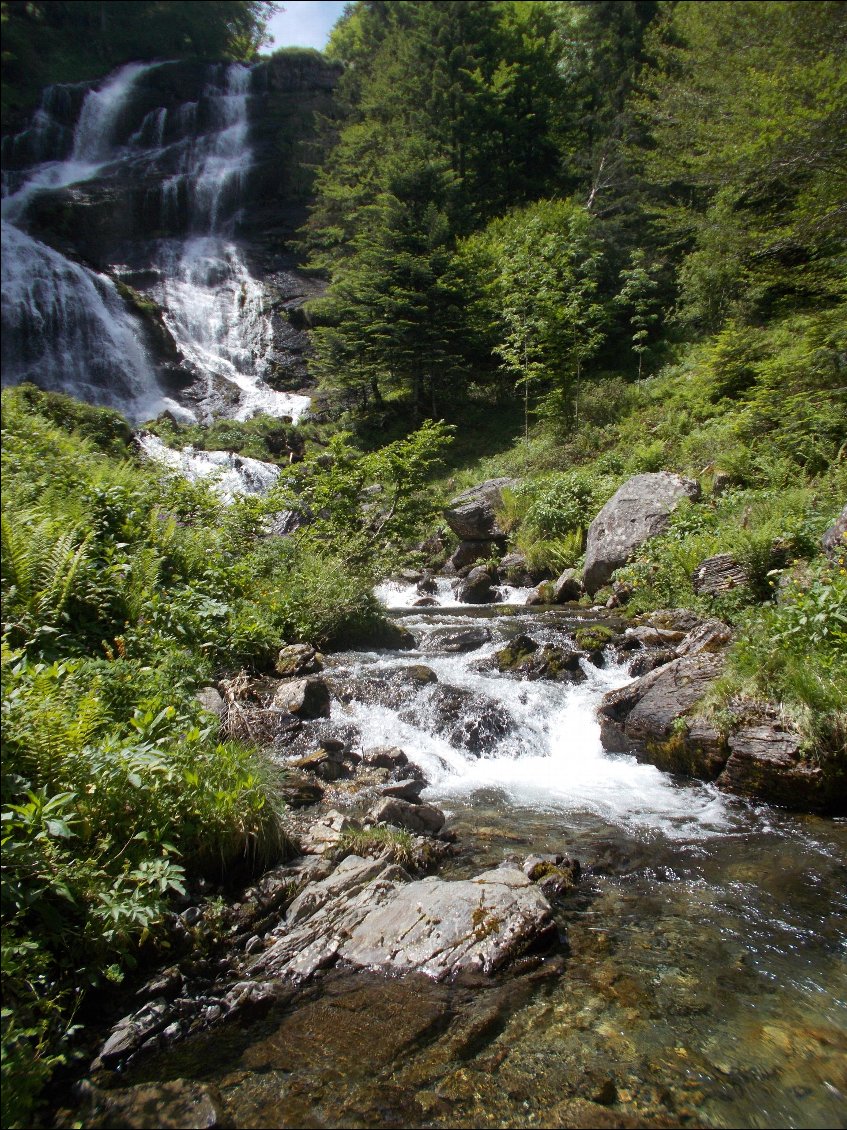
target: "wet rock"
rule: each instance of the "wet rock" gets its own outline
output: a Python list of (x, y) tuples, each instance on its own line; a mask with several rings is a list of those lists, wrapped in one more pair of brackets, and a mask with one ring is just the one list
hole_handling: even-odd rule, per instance
[(843, 568), (847, 568), (847, 505), (845, 505), (836, 521), (824, 534), (821, 543), (824, 552), (829, 559)]
[(445, 822), (444, 813), (439, 809), (430, 805), (410, 802), (395, 796), (387, 796), (378, 802), (369, 813), (370, 819), (377, 823), (391, 824), (416, 834), (435, 835), (441, 830)]
[(436, 654), (458, 654), (475, 650), (491, 640), (492, 636), (489, 628), (483, 625), (474, 625), (464, 628), (448, 628), (438, 629), (429, 634), (422, 642), (422, 650)]
[(414, 804), (419, 802), (421, 793), (426, 786), (427, 782), (416, 778), (406, 778), (380, 787), (379, 792), (382, 797), (396, 798)]
[(535, 606), (553, 603), (553, 594), (551, 582), (547, 581), (542, 581), (533, 589), (528, 593), (525, 602), (526, 606)]
[(747, 570), (732, 554), (724, 553), (707, 558), (696, 567), (692, 573), (691, 578), (694, 591), (699, 595), (713, 595), (749, 585), (749, 575)]
[(168, 1004), (162, 996), (149, 1003), (135, 1013), (124, 1018), (115, 1025), (99, 1053), (98, 1060), (106, 1069), (112, 1069), (138, 1050), (148, 1039), (163, 1030), (168, 1022)]
[(465, 881), (448, 882), (433, 877), (401, 887), (381, 906), (377, 906), (355, 927), (340, 949), (340, 956), (352, 964), (394, 972), (420, 971), (439, 981), (461, 972), (493, 973), (551, 932), (552, 918), (549, 903), (521, 872), (513, 867), (505, 866)]
[(403, 678), (416, 685), (420, 686), (438, 682), (438, 675), (429, 667), (422, 664), (417, 664), (406, 668), (402, 668), (399, 673)]
[(286, 922), (266, 950), (248, 967), (253, 982), (262, 978), (309, 979), (316, 971), (341, 959), (354, 966), (395, 973), (421, 972), (436, 980), (444, 980), (461, 971), (491, 973), (555, 933), (550, 906), (542, 894), (517, 868), (503, 867), (470, 880), (451, 882), (433, 878), (410, 883), (404, 870), (381, 861), (348, 856), (326, 881), (312, 885), (291, 906)]
[(85, 1126), (97, 1130), (119, 1126), (128, 1130), (211, 1130), (229, 1125), (222, 1097), (215, 1086), (185, 1079), (177, 1079), (161, 1083), (148, 1083), (126, 1088), (104, 1090), (86, 1081), (81, 1087)]
[(649, 648), (636, 654), (629, 664), (628, 670), (632, 676), (639, 677), (671, 661), (677, 657), (676, 650), (667, 648)]
[(462, 540), (449, 558), (448, 564), (451, 572), (462, 574), (477, 562), (487, 560), (499, 554), (501, 545), (500, 541), (487, 540), (479, 541)]
[(291, 763), (291, 767), (297, 771), (304, 771), (313, 773), (322, 780), (328, 782), (334, 781), (349, 775), (349, 770), (345, 764), (343, 750), (336, 749), (332, 750), (321, 747), (308, 755)]
[(220, 717), (226, 713), (227, 707), (225, 701), (216, 688), (210, 686), (202, 688), (197, 692), (196, 697), (203, 709), (209, 713), (214, 714)]
[(416, 586), (417, 591), (423, 595), (433, 595), (437, 593), (438, 588), (436, 579), (429, 572), (425, 572), (417, 583)]
[(279, 652), (275, 667), (277, 673), (281, 676), (296, 676), (300, 677), (317, 673), (323, 669), (321, 658), (314, 647), (308, 644), (294, 644), (283, 647)]
[(508, 646), (497, 651), (493, 658), (495, 667), (502, 673), (506, 673), (533, 680), (544, 679), (575, 683), (584, 681), (586, 676), (580, 664), (580, 659), (584, 653), (549, 645), (540, 646), (527, 635), (521, 634), (513, 639)]
[(576, 860), (571, 860), (560, 854), (530, 855), (524, 862), (522, 870), (531, 881), (537, 883), (548, 898), (559, 897), (573, 890), (578, 883), (581, 873), (581, 864)]
[(479, 566), (472, 569), (467, 576), (458, 580), (454, 585), (454, 592), (458, 601), (473, 604), (485, 604), (494, 602), (497, 598), (496, 580), (491, 570), (487, 567)]
[(329, 718), (330, 712), (330, 693), (326, 682), (320, 678), (309, 677), (284, 683), (280, 685), (274, 697), (273, 704), (275, 708), (294, 715), (301, 719)]
[(427, 728), (444, 737), (456, 748), (463, 748), (478, 754), (491, 748), (511, 731), (513, 723), (510, 715), (501, 705), (465, 689), (439, 684), (429, 688), (400, 711), (400, 720)]
[(363, 763), (367, 766), (378, 768), (385, 768), (390, 770), (403, 769), (408, 765), (408, 758), (404, 751), (398, 747), (379, 746), (381, 747), (371, 747), (363, 751), (362, 757)]
[(833, 759), (819, 760), (803, 753), (799, 736), (784, 730), (775, 723), (769, 723), (741, 728), (731, 734), (728, 741), (729, 757), (721, 774), (717, 779), (717, 784), (728, 791), (792, 809), (841, 815), (847, 812), (847, 768)]
[(427, 607), (438, 607), (438, 602), (436, 598), (429, 596), (422, 596), (412, 602), (412, 607), (420, 608)]
[(680, 771), (712, 780), (719, 773), (725, 760), (718, 736), (688, 740), (688, 724), (685, 717), (702, 698), (723, 667), (723, 655), (704, 653), (679, 658), (606, 695), (598, 711), (601, 727), (601, 739), (606, 749), (619, 751), (630, 750), (641, 758), (670, 771)]
[(505, 477), (485, 481), (481, 484), (463, 492), (450, 501), (444, 512), (444, 516), (451, 529), (460, 539), (472, 541), (484, 541), (496, 538), (505, 538), (507, 532), (498, 525), (496, 511), (502, 504), (502, 489), (513, 489), (518, 485), (516, 480)]
[(700, 497), (699, 483), (668, 472), (640, 474), (627, 481), (605, 505), (589, 527), (583, 581), (586, 590), (593, 594), (610, 580), (615, 569), (627, 563), (634, 552), (647, 540), (663, 532), (674, 509), (685, 498), (695, 500)]
[(551, 585), (553, 603), (562, 603), (578, 601), (584, 592), (583, 585), (577, 570), (573, 569), (565, 569)]

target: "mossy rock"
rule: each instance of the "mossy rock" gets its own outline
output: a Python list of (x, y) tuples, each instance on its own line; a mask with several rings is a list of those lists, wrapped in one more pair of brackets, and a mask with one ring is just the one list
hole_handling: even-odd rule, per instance
[(600, 650), (609, 644), (615, 637), (615, 631), (603, 625), (593, 625), (577, 629), (574, 634), (575, 642), (580, 649), (590, 652)]

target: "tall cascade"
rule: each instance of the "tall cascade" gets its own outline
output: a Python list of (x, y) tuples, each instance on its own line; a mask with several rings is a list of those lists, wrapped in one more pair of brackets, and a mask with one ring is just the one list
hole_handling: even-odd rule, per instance
[(245, 420), (258, 411), (297, 419), (309, 404), (308, 397), (274, 390), (265, 381), (274, 341), (271, 305), (264, 284), (253, 275), (236, 235), (245, 200), (245, 187), (252, 160), (249, 124), (251, 69), (238, 64), (127, 64), (91, 91), (69, 86), (48, 89), (29, 129), (4, 143), (4, 157), (12, 168), (4, 176), (3, 223), (3, 382), (11, 385), (26, 380), (97, 403), (118, 407), (138, 422), (167, 409), (177, 417), (207, 420), (218, 414)]
[[(83, 104), (69, 155), (63, 159), (43, 161), (24, 176), (4, 178), (2, 210), (2, 384), (32, 381), (47, 389), (68, 392), (84, 400), (119, 408), (131, 418), (142, 419), (168, 407), (137, 320), (129, 313), (112, 279), (71, 260), (28, 234), (21, 225), (30, 201), (40, 192), (95, 178), (114, 155), (109, 144), (114, 124), (137, 79), (147, 68), (134, 64), (120, 69), (99, 91), (90, 91)], [(26, 139), (38, 154), (62, 142), (64, 134), (46, 108), (56, 100), (51, 89)]]

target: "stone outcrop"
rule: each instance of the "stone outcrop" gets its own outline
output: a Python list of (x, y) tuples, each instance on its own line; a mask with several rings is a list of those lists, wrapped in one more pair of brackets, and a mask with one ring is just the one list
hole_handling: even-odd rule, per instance
[[(719, 620), (707, 620), (692, 630), (675, 648), (675, 658), (651, 670), (648, 661), (646, 673), (629, 684), (606, 695), (598, 711), (603, 746), (610, 751), (629, 752), (663, 770), (712, 781), (726, 791), (797, 810), (837, 814), (847, 810), (847, 766), (832, 758), (816, 759), (804, 754), (799, 736), (784, 729), (773, 710), (760, 710), (754, 719), (740, 717), (723, 730), (696, 714), (696, 707), (724, 667), (724, 651), (731, 637), (730, 629)], [(658, 653), (648, 649), (640, 654), (650, 659)]]
[(463, 541), (486, 541), (505, 538), (508, 533), (498, 525), (496, 512), (502, 501), (501, 491), (505, 488), (514, 488), (518, 483), (507, 476), (487, 481), (463, 492), (450, 501), (444, 512), (444, 516), (452, 531)]
[(734, 793), (793, 809), (841, 814), (847, 811), (847, 766), (830, 765), (826, 768), (815, 760), (803, 754), (799, 737), (771, 722), (760, 725), (742, 727), (731, 734), (728, 740), (729, 756), (717, 781), (718, 785)]
[(625, 564), (643, 543), (666, 530), (671, 513), (683, 499), (697, 500), (700, 496), (699, 483), (668, 472), (659, 472), (635, 476), (622, 485), (589, 526), (583, 581), (586, 590), (592, 594), (609, 581), (615, 569)]
[(695, 568), (691, 578), (694, 591), (699, 595), (713, 595), (749, 585), (749, 576), (747, 571), (732, 554), (724, 553), (706, 559)]
[(702, 765), (686, 761), (687, 769), (679, 763), (677, 750), (685, 716), (703, 697), (712, 681), (720, 674), (723, 664), (723, 656), (707, 653), (702, 655), (682, 657), (652, 671), (624, 687), (606, 695), (599, 710), (602, 742), (607, 749), (647, 754), (646, 759), (669, 771), (679, 771), (710, 778), (718, 774), (704, 761)]

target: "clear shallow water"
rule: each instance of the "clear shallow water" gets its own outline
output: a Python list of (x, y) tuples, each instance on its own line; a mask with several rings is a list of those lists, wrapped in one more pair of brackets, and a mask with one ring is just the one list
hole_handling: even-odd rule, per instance
[[(337, 972), (282, 1011), (256, 1024), (221, 1031), (146, 1068), (144, 1076), (184, 1075), (217, 1083), (237, 1126), (596, 1126), (600, 1115), (636, 1117), (648, 1125), (842, 1127), (847, 1109), (847, 977), (845, 973), (847, 824), (752, 805), (601, 750), (592, 712), (600, 693), (627, 679), (620, 667), (586, 668), (589, 678), (578, 687), (513, 681), (475, 670), (501, 640), (525, 629), (541, 641), (561, 640), (563, 629), (525, 611), (485, 620), (437, 610), (404, 618), (422, 646), (420, 652), (339, 656), (332, 677), (374, 678), (420, 662), (432, 667), (441, 681), (503, 707), (515, 722), (509, 735), (477, 758), (432, 731), (424, 704), (416, 703), (412, 721), (400, 721), (397, 710), (352, 702), (333, 717), (360, 726), (363, 746), (389, 741), (401, 745), (429, 776), (428, 798), (447, 809), (461, 849), (443, 873), (456, 878), (535, 851), (561, 851), (580, 859), (586, 872), (577, 894), (557, 908), (564, 948), (535, 971), (470, 985), (436, 986), (421, 978), (394, 980)], [(434, 629), (486, 622), (495, 639), (465, 656), (437, 654), (426, 647)]]

